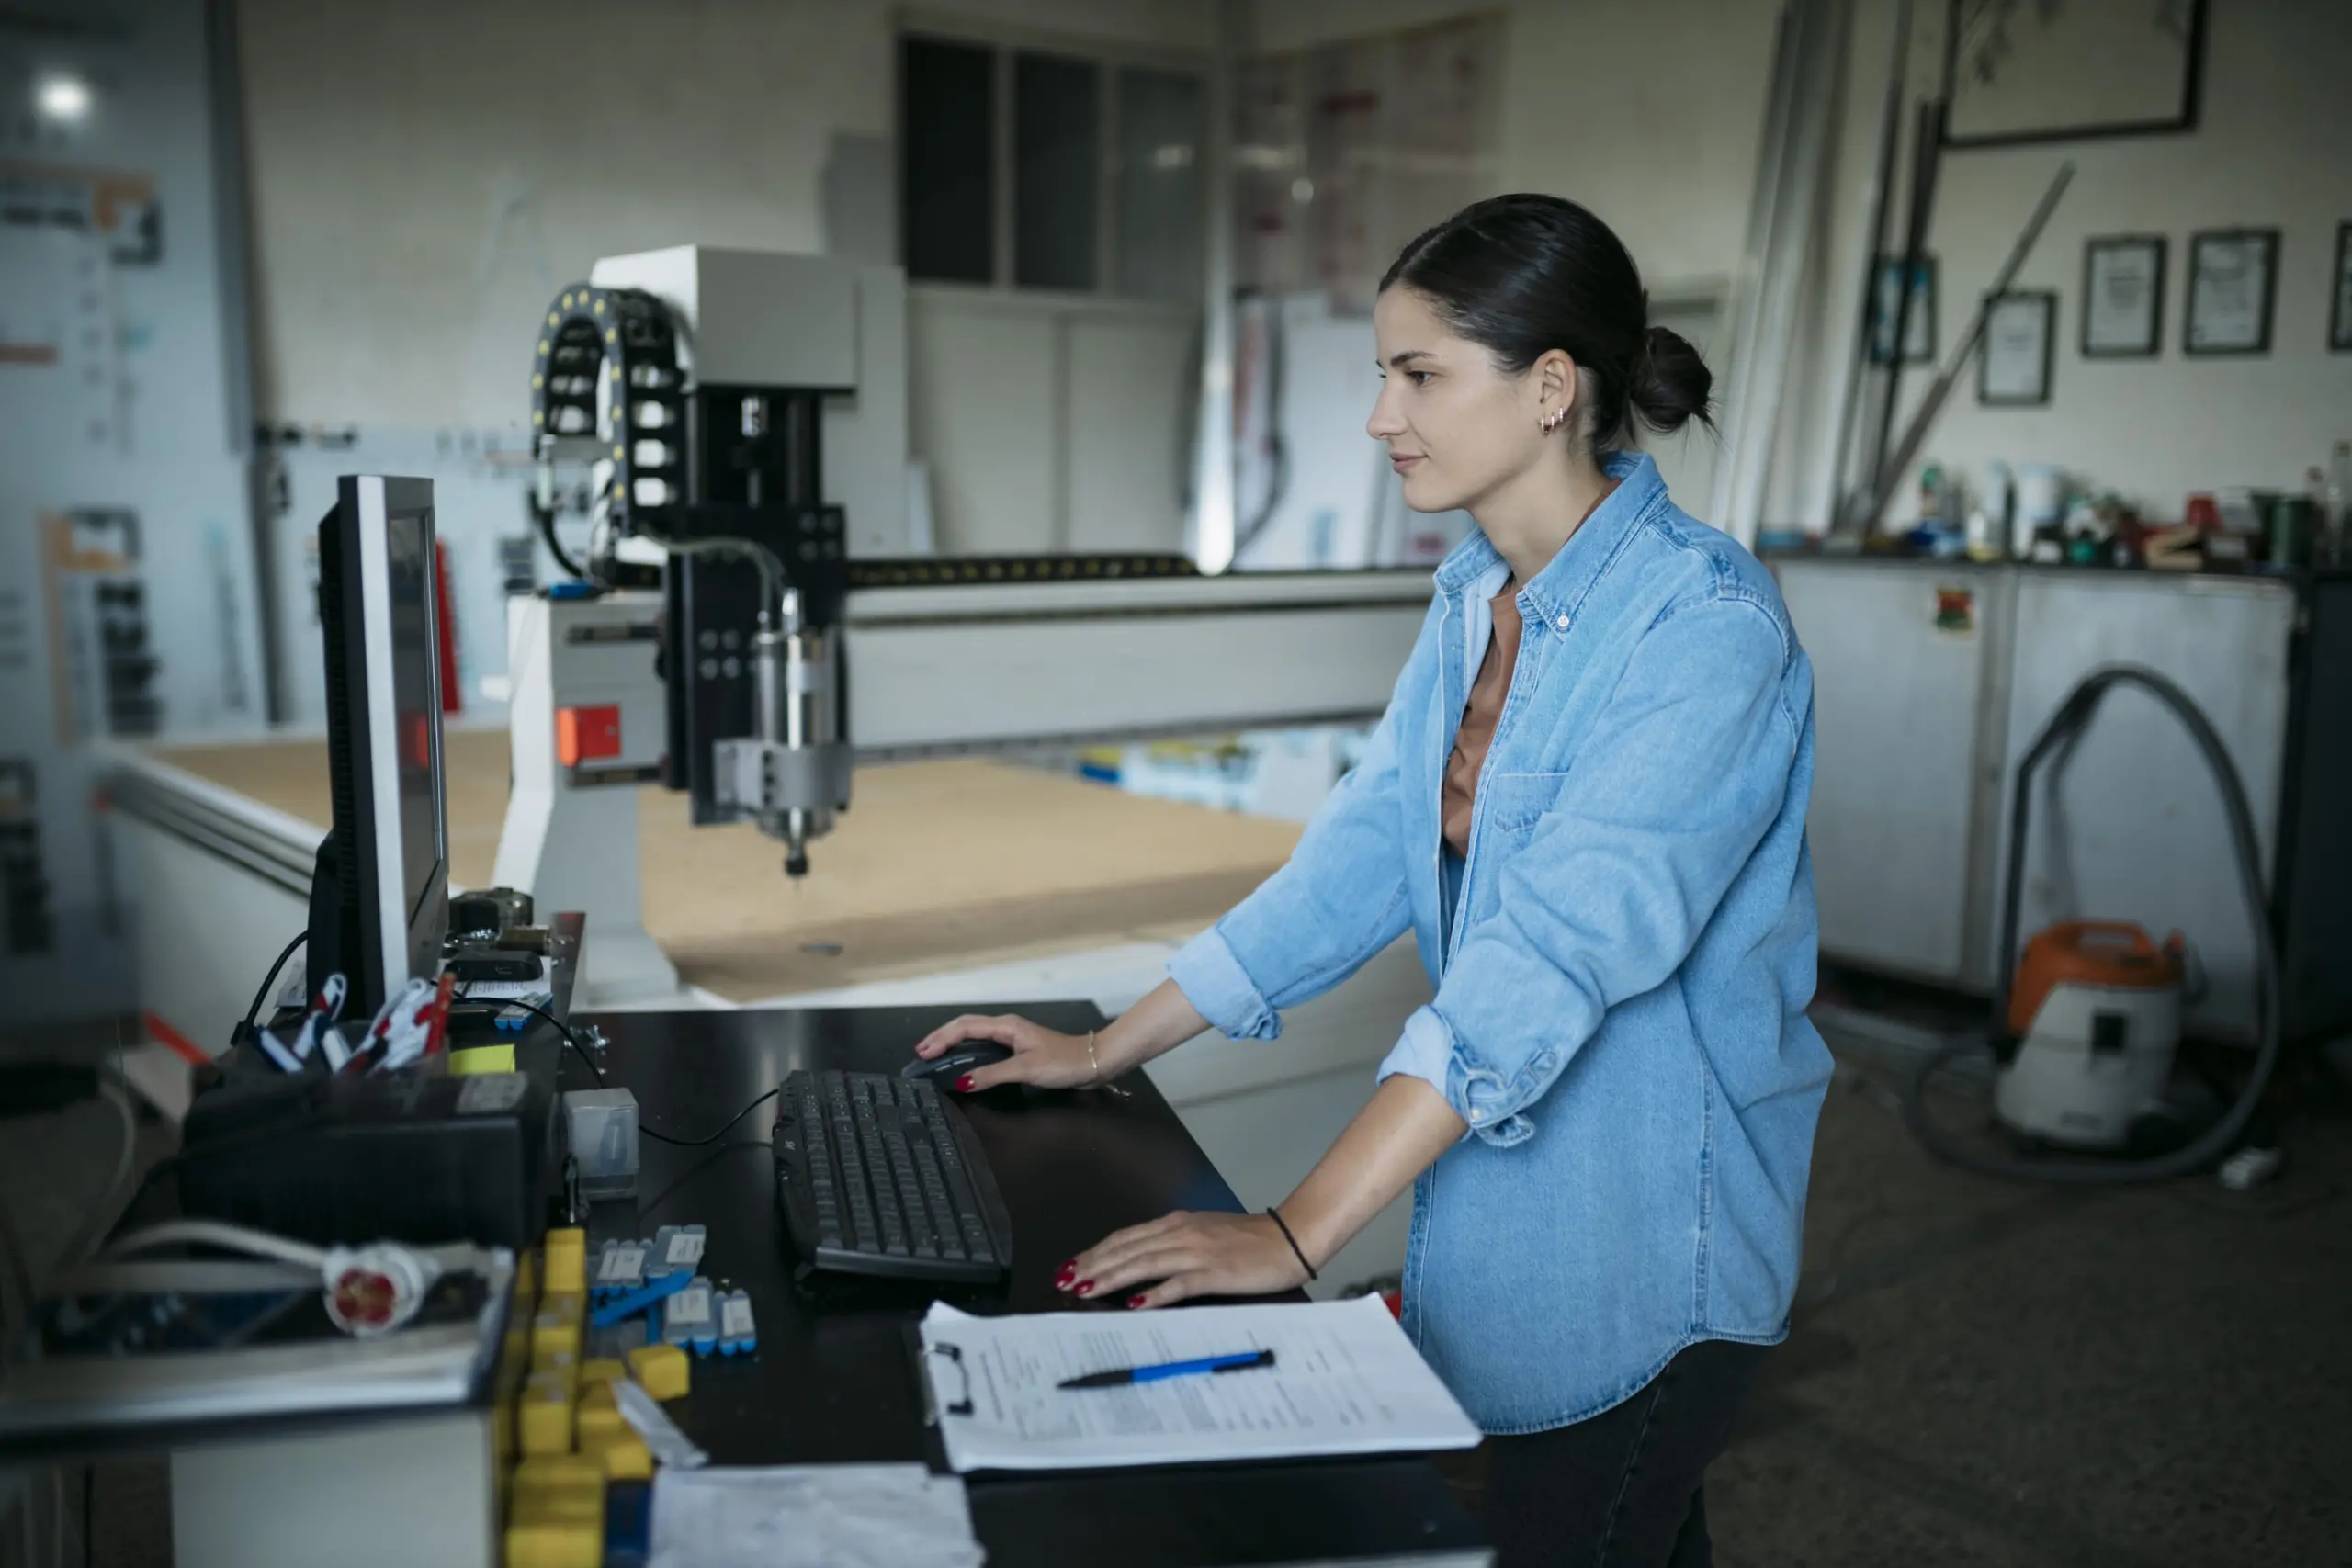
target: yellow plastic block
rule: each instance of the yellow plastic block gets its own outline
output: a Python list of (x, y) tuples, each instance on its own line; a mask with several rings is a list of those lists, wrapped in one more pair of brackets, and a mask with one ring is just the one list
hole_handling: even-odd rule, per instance
[(580, 1385), (579, 1359), (570, 1351), (550, 1348), (535, 1356), (528, 1374), (533, 1377), (559, 1377), (576, 1393)]
[(520, 1306), (526, 1308), (536, 1306), (538, 1295), (538, 1254), (533, 1250), (525, 1250), (517, 1256), (514, 1289), (514, 1300)]
[(622, 1436), (629, 1430), (624, 1418), (616, 1407), (591, 1407), (582, 1405), (575, 1412), (575, 1442), (581, 1454), (593, 1455), (605, 1443)]
[(533, 1321), (532, 1348), (535, 1362), (557, 1352), (578, 1358), (585, 1310), (583, 1297), (570, 1293), (550, 1295), (544, 1298)]
[(549, 1229), (546, 1234), (544, 1247), (544, 1291), (548, 1293), (585, 1292), (585, 1233), (577, 1227)]
[(518, 1514), (509, 1521), (505, 1533), (504, 1568), (601, 1568), (605, 1544), (605, 1530), (602, 1517), (570, 1518)]
[(516, 1497), (537, 1502), (550, 1499), (600, 1499), (603, 1482), (602, 1471), (592, 1460), (568, 1453), (528, 1458), (514, 1468), (514, 1482)]
[(635, 1379), (655, 1400), (670, 1400), (688, 1393), (690, 1383), (687, 1355), (681, 1347), (666, 1344), (642, 1346), (628, 1352), (628, 1360)]
[(584, 1391), (601, 1382), (607, 1384), (628, 1376), (628, 1369), (622, 1360), (613, 1358), (594, 1358), (582, 1364), (580, 1371), (580, 1381)]
[(582, 1409), (598, 1409), (617, 1410), (616, 1395), (613, 1382), (605, 1379), (593, 1382), (583, 1382), (578, 1388), (579, 1404)]
[(600, 1463), (607, 1480), (613, 1482), (650, 1480), (652, 1474), (653, 1463), (650, 1450), (640, 1438), (632, 1431), (599, 1444), (594, 1456)]
[(526, 1459), (567, 1454), (572, 1447), (575, 1405), (570, 1384), (554, 1377), (534, 1377), (526, 1382), (521, 1396), (518, 1411), (522, 1450)]

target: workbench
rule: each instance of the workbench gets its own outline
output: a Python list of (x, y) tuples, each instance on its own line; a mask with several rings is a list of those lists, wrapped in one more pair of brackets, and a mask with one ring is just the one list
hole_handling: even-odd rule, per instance
[[(718, 1004), (773, 1001), (918, 1002), (987, 994), (1022, 1004), (1039, 997), (1084, 997), (1115, 1012), (1159, 981), (1167, 956), (1282, 864), (1297, 839), (1297, 825), (1134, 795), (1036, 767), (962, 758), (861, 768), (854, 806), (812, 850), (813, 873), (796, 884), (782, 875), (780, 848), (748, 826), (693, 828), (684, 796), (649, 786), (638, 792), (644, 923), (699, 996)], [(306, 924), (311, 859), (330, 815), (324, 739), (273, 739), (223, 744), (116, 749), (110, 832), (138, 917), (135, 931), (141, 1007), (152, 1044), (127, 1055), (126, 1068), (143, 1097), (173, 1115), (186, 1105), (186, 1061), (218, 1054), (279, 948)], [(1279, 1043), (1202, 1037), (1152, 1065), (1149, 1075), (1230, 1181), (1254, 1207), (1284, 1198), (1372, 1092), (1374, 1068), (1430, 987), (1408, 936), (1329, 996), (1290, 1011)], [(509, 739), (504, 728), (453, 727), (444, 734), (451, 884), (487, 886), (506, 807)], [(1331, 1262), (1335, 1286), (1400, 1270), (1410, 1208), (1400, 1200)]]
[[(682, 1427), (722, 1465), (937, 1460), (908, 1336), (934, 1292), (920, 1285), (817, 1276), (814, 1291), (794, 1286), (776, 1210), (764, 1108), (712, 1147), (681, 1148), (643, 1141), (637, 1198), (594, 1205), (587, 1226), (590, 1253), (605, 1238), (649, 1235), (662, 1224), (707, 1226), (703, 1273), (749, 1291), (759, 1329), (756, 1357), (695, 1361), (692, 1392), (670, 1407)], [(1476, 1560), (1476, 1533), (1427, 1460), (1386, 1457), (973, 1478), (968, 1483), (975, 1528), (994, 1568), (1111, 1560), (1137, 1568), (1190, 1568), (1209, 1564)], [(1147, 1077), (1132, 1073), (1110, 1089), (1083, 1091), (998, 1090), (960, 1101), (985, 1149), (1012, 1222), (1015, 1261), (1006, 1288), (950, 1298), (969, 1312), (1125, 1311), (1077, 1301), (1052, 1288), (1058, 1265), (1116, 1229), (1181, 1209), (1238, 1211), (1241, 1203)], [(605, 1078), (636, 1093), (643, 1123), (679, 1138), (703, 1137), (798, 1067), (896, 1072), (925, 1032), (975, 1004), (951, 1008), (617, 1013), (582, 1016), (606, 1037)], [(1060, 1002), (1024, 1010), (1047, 1026), (1079, 1033), (1105, 1021), (1090, 1004)], [(591, 1087), (579, 1059), (566, 1053), (562, 1087)]]
[[(1055, 1291), (1057, 1265), (1114, 1231), (1180, 1209), (1235, 1212), (1243, 1204), (1148, 1078), (1136, 1072), (1099, 1090), (1003, 1089), (961, 1100), (1005, 1201), (1014, 1237), (1012, 1276), (1001, 1287), (978, 1290), (822, 1275), (798, 1284), (775, 1197), (771, 1105), (758, 1105), (708, 1146), (679, 1147), (644, 1137), (634, 1194), (590, 1206), (587, 1242), (650, 1235), (662, 1224), (703, 1224), (707, 1238), (700, 1273), (749, 1293), (759, 1343), (749, 1357), (696, 1359), (688, 1393), (665, 1406), (682, 1429), (719, 1465), (922, 1462), (945, 1468), (914, 1362), (914, 1325), (935, 1296), (975, 1313), (1125, 1311)], [(973, 1526), (993, 1568), (1111, 1560), (1134, 1568), (1207, 1568), (1213, 1564), (1468, 1564), (1487, 1561), (1475, 1527), (1428, 1458), (1392, 1456), (967, 1477)], [(186, 1568), (300, 1568), (332, 1538), (346, 1568), (434, 1561), (487, 1568), (496, 1561), (489, 1382), (464, 1407), (367, 1418), (300, 1420), (114, 1437), (104, 1448), (170, 1448), (176, 1555)], [(895, 1072), (922, 1035), (971, 1004), (899, 1009), (640, 1011), (571, 1016), (605, 1084), (631, 1089), (644, 1126), (681, 1139), (707, 1138), (800, 1067)], [(548, 1024), (535, 1022), (518, 1043), (518, 1064), (573, 1089), (597, 1082)], [(1048, 1027), (1078, 1032), (1104, 1021), (1091, 1004), (1065, 1001), (1025, 1009)]]

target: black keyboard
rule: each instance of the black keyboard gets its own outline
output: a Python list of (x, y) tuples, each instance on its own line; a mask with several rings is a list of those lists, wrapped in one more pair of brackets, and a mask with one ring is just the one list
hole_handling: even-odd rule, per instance
[(779, 1207), (790, 1247), (815, 1269), (942, 1282), (992, 1284), (1004, 1277), (1012, 1258), (1012, 1231), (1006, 1210), (976, 1135), (960, 1110), (946, 1101), (931, 1084), (883, 1074), (804, 1069), (791, 1074), (779, 1088), (774, 1145)]

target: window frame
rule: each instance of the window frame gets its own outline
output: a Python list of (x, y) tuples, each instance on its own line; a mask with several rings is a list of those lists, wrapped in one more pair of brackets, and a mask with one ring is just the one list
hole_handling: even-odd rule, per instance
[[(1120, 75), (1125, 69), (1136, 68), (1194, 77), (1203, 92), (1202, 157), (1205, 161), (1215, 130), (1204, 118), (1215, 111), (1211, 51), (1078, 36), (909, 7), (896, 15), (891, 51), (893, 134), (903, 159), (908, 128), (903, 46), (910, 39), (989, 49), (992, 52), (990, 278), (987, 283), (907, 276), (910, 287), (1083, 306), (1169, 307), (1176, 300), (1125, 292), (1119, 286), (1119, 230), (1124, 171), (1120, 157)], [(1095, 70), (1098, 99), (1092, 289), (1024, 287), (1014, 281), (1017, 159), (1014, 92), (1017, 56), (1026, 51), (1082, 61)], [(1204, 178), (1201, 192), (1199, 270), (1205, 287), (1216, 182)], [(905, 192), (899, 191), (895, 213), (899, 265), (906, 265)]]

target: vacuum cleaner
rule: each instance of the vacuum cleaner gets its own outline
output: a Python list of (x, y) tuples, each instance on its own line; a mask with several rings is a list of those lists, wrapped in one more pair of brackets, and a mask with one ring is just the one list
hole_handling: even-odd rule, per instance
[[(2278, 958), (2268, 914), (2252, 814), (2237, 771), (2208, 717), (2177, 684), (2143, 666), (2118, 665), (2095, 671), (2070, 694), (2023, 758), (2015, 781), (1999, 949), (2002, 958), (2016, 953), (2034, 783), (2042, 765), (2085, 730), (2109, 692), (2126, 684), (2146, 691), (2176, 716), (2193, 739), (2222, 792), (2256, 953), (2256, 1049), (2251, 1071), (2235, 1099), (2204, 1132), (2181, 1146), (2152, 1158), (2104, 1157), (2129, 1146), (2136, 1122), (2163, 1102), (2191, 984), (2186, 944), (2177, 932), (2160, 944), (2134, 923), (2098, 919), (2066, 921), (2035, 935), (1996, 991), (1990, 1038), (1955, 1043), (1930, 1055), (1906, 1084), (1902, 1105), (1908, 1124), (1928, 1151), (1951, 1164), (1996, 1177), (2086, 1185), (2167, 1179), (2202, 1169), (2235, 1148), (2276, 1069), (2280, 1049)], [(2001, 1155), (1963, 1142), (1930, 1118), (1924, 1100), (1928, 1081), (1961, 1056), (1989, 1049), (1995, 1063), (1994, 1114), (2003, 1125), (2057, 1152)]]

